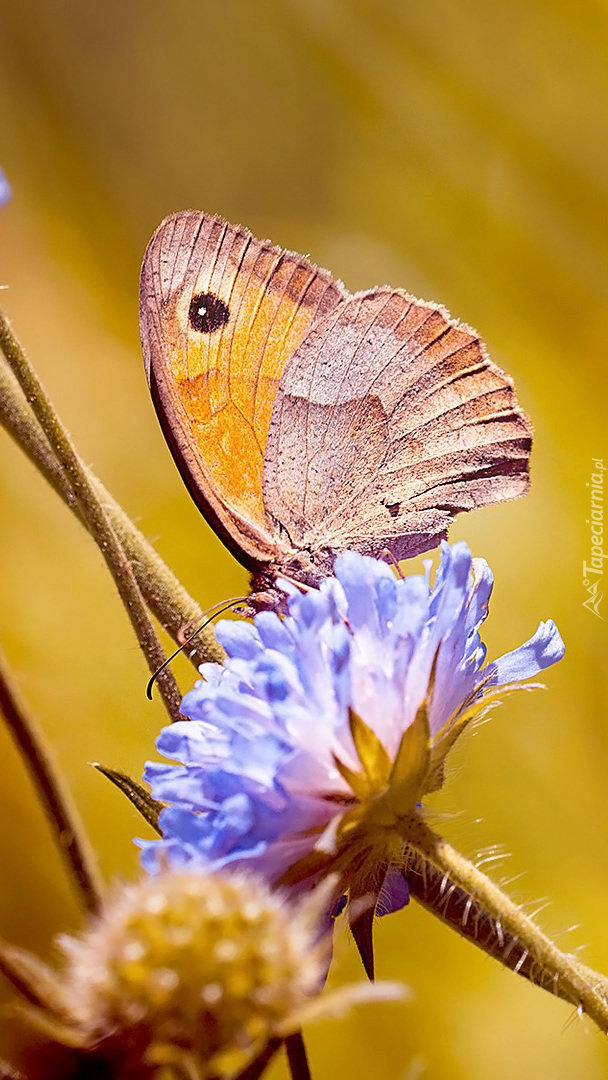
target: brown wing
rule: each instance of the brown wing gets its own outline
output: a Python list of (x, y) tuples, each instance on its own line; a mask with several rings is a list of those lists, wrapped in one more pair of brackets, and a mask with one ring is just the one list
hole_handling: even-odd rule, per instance
[(185, 481), (197, 505), (237, 557), (249, 568), (276, 559), (281, 544), (271, 519), (267, 519), (262, 496), (262, 468), (273, 403), (283, 369), (316, 320), (335, 308), (347, 294), (340, 283), (302, 257), (255, 239), (248, 230), (203, 213), (188, 211), (169, 216), (156, 231), (147, 249), (142, 267), (140, 297), (140, 324), (145, 363), (152, 394), (166, 438)]
[(347, 547), (374, 554), (388, 546), (399, 559), (434, 547), (457, 512), (520, 496), (527, 490), (532, 427), (517, 405), (511, 380), (490, 360), (476, 332), (452, 320), (443, 308), (417, 300), (400, 291), (382, 289), (354, 295), (312, 328), (283, 373), (272, 416), (266, 453), (264, 492), (268, 513), (286, 528), (294, 546), (319, 550), (324, 570), (335, 553)]

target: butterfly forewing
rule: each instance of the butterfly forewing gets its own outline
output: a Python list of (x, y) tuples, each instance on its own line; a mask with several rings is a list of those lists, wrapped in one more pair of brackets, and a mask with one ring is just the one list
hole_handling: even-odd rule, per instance
[(144, 259), (141, 282), (141, 329), (144, 354), (153, 396), (168, 442), (195, 501), (240, 560), (252, 567), (281, 557), (280, 543), (272, 520), (267, 517), (262, 494), (263, 461), (272, 410), (282, 371), (315, 321), (337, 306), (346, 294), (341, 285), (304, 258), (254, 238), (248, 230), (197, 212), (183, 212), (165, 220), (152, 238)]

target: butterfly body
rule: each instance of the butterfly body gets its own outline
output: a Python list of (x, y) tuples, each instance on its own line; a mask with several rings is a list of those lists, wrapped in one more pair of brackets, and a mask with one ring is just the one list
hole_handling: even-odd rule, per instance
[(312, 585), (331, 570), (336, 553), (349, 548), (377, 555), (387, 548), (397, 560), (436, 546), (457, 512), (521, 495), (527, 491), (531, 428), (516, 402), (511, 380), (489, 359), (476, 332), (453, 320), (440, 305), (423, 303), (399, 289), (381, 288), (355, 294), (303, 257), (254, 238), (248, 230), (203, 213), (187, 211), (165, 219), (148, 245), (141, 277), (141, 328), (144, 357), (154, 402), (175, 460), (197, 505), (239, 560), (254, 573), (253, 589), (269, 587), (281, 572)]

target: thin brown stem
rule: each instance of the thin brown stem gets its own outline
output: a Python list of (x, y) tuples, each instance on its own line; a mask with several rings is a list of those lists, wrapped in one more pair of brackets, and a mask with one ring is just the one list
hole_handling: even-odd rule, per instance
[(24, 764), (29, 774), (62, 857), (76, 886), (85, 909), (91, 913), (99, 909), (102, 892), (102, 884), (95, 858), (77, 813), (52, 761), (52, 755), (38, 726), (28, 714), (17, 693), (4, 658), (0, 652), (0, 710)]
[(311, 1074), (306, 1049), (301, 1031), (298, 1031), (285, 1038), (285, 1043), (288, 1061), (292, 1080), (311, 1080)]
[(249, 1065), (237, 1076), (236, 1080), (259, 1080), (278, 1051), (283, 1044), (283, 1038), (275, 1037), (270, 1039), (263, 1049)]
[[(70, 437), (62, 425), (25, 352), (13, 333), (8, 319), (0, 312), (0, 345), (63, 471), (80, 507), (82, 515), (110, 570), (151, 672), (155, 672), (165, 659), (165, 655), (150, 617), (129, 560), (93, 485), (74, 450)], [(178, 720), (181, 696), (172, 672), (165, 668), (158, 680), (159, 689), (170, 719)]]

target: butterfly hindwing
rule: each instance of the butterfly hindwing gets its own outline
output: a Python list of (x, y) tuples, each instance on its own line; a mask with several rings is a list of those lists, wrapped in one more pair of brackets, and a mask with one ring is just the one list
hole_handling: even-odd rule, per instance
[(524, 495), (527, 488), (531, 432), (529, 423), (517, 405), (511, 380), (490, 360), (476, 332), (454, 321), (439, 305), (426, 304), (398, 290), (380, 289), (354, 295), (312, 328), (285, 369), (275, 401), (266, 453), (264, 489), (268, 512), (283, 524), (295, 546), (325, 552), (326, 569), (336, 552), (348, 548), (376, 554), (387, 546), (399, 559), (434, 547), (458, 511)]

